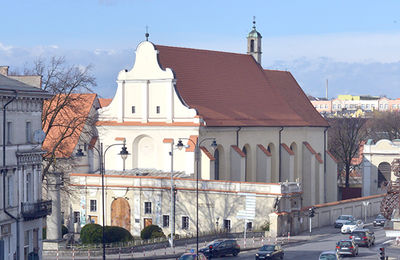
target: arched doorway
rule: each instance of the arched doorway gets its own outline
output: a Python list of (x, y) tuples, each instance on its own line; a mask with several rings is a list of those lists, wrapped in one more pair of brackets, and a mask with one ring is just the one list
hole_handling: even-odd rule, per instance
[(387, 162), (383, 162), (378, 165), (378, 182), (377, 187), (381, 189), (382, 185), (386, 185), (391, 179), (391, 165)]
[(130, 232), (130, 230), (131, 220), (130, 222), (131, 212), (130, 207), (128, 201), (124, 198), (115, 198), (111, 205), (111, 225), (113, 226), (117, 226), (122, 227), (126, 229)]

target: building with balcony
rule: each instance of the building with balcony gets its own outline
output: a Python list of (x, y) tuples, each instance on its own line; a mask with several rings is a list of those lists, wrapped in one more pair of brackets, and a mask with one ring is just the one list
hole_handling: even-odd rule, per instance
[(8, 76), (8, 67), (2, 66), (0, 70), (0, 99), (2, 111), (1, 116), (2, 127), (0, 130), (4, 137), (0, 141), (2, 147), (0, 154), (2, 160), (0, 186), (0, 228), (1, 232), (0, 241), (0, 259), (28, 259), (28, 254), (37, 253), (41, 259), (42, 244), (42, 235), (43, 219), (51, 210), (50, 202), (42, 200), (41, 170), (42, 156), (41, 144), (44, 138), (42, 129), (41, 118), (43, 101), (52, 97), (49, 93), (40, 89), (40, 76)]

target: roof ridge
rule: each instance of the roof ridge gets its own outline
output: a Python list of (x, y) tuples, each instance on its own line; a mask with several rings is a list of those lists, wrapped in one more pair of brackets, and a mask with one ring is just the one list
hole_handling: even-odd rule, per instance
[(191, 48), (185, 47), (180, 47), (164, 45), (160, 45), (156, 44), (158, 45), (154, 45), (156, 48), (157, 50), (157, 47), (163, 47), (178, 49), (190, 51), (207, 52), (211, 52), (225, 54), (230, 54), (244, 56), (252, 57), (252, 55), (244, 53), (230, 52), (214, 50), (204, 49)]

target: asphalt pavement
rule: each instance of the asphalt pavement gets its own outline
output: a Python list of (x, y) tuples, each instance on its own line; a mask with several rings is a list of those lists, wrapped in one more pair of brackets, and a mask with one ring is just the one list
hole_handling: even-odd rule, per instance
[[(293, 259), (297, 260), (306, 259), (318, 259), (319, 254), (323, 251), (335, 250), (336, 242), (349, 236), (340, 233), (340, 229), (336, 229), (331, 226), (314, 229), (312, 233), (304, 232), (298, 235), (290, 237), (281, 237), (277, 239), (273, 238), (254, 238), (250, 237), (245, 240), (242, 238), (237, 240), (241, 248), (241, 253), (236, 257), (228, 256), (221, 258), (212, 258), (215, 259), (222, 259), (226, 260), (233, 259), (254, 259), (258, 248), (265, 244), (271, 244), (278, 243), (282, 245), (285, 253), (284, 259)], [(138, 260), (165, 259), (175, 259), (184, 252), (188, 252), (196, 248), (195, 243), (173, 248), (166, 248), (121, 254), (107, 255), (107, 259), (134, 259)], [(359, 259), (378, 259), (379, 247), (386, 247), (386, 255), (392, 257), (388, 259), (400, 259), (400, 248), (389, 248), (389, 238), (386, 238), (385, 233), (382, 227), (372, 227), (372, 224), (367, 227), (375, 232), (376, 241), (375, 245), (370, 248), (359, 247)], [(89, 255), (85, 256), (59, 255), (57, 259), (55, 256), (43, 256), (43, 260), (62, 259), (101, 259), (101, 256), (88, 253)], [(207, 243), (201, 243), (198, 248), (204, 247)]]

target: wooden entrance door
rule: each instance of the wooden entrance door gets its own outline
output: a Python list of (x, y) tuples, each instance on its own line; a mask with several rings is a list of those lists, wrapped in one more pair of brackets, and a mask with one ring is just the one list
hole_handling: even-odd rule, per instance
[(150, 218), (144, 218), (144, 227), (146, 227), (150, 225), (152, 225), (152, 219)]
[(128, 201), (124, 198), (117, 198), (112, 202), (111, 207), (111, 225), (114, 226), (118, 226), (122, 227), (126, 229), (130, 232), (130, 228), (131, 222), (130, 217), (131, 219), (131, 212), (130, 207)]

